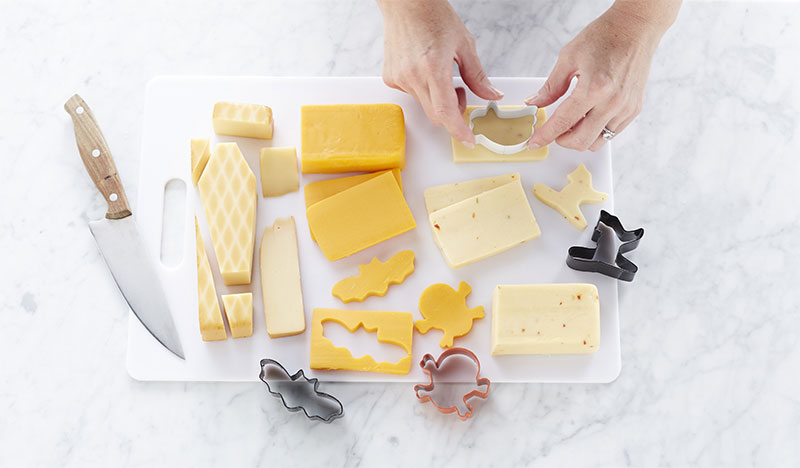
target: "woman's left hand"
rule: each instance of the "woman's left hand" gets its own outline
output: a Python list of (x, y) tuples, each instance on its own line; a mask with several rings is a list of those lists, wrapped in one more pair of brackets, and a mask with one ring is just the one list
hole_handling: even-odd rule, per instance
[(535, 149), (556, 141), (561, 146), (581, 151), (587, 150), (598, 151), (606, 141), (602, 136), (604, 128), (618, 134), (640, 113), (652, 58), (661, 36), (669, 25), (637, 13), (628, 2), (617, 2), (599, 18), (590, 24), (560, 51), (556, 65), (539, 92), (526, 99), (526, 104), (544, 107), (551, 104), (567, 92), (573, 77), (577, 77), (577, 84), (573, 91), (558, 107), (547, 121), (528, 141), (528, 149)]

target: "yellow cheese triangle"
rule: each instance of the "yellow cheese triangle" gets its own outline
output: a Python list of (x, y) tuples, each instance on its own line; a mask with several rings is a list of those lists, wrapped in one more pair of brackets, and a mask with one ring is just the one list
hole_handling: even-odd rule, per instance
[(195, 216), (196, 245), (199, 323), (201, 336), (204, 341), (208, 341), (227, 340), (227, 335), (218, 302), (211, 269), (197, 221)]

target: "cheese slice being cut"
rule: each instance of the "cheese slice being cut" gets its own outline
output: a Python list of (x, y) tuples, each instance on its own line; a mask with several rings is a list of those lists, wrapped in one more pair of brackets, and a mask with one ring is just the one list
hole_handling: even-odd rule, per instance
[(394, 176), (387, 172), (315, 203), (307, 209), (307, 217), (312, 234), (328, 260), (334, 261), (345, 257), (415, 228), (416, 224)]
[(296, 149), (293, 147), (265, 147), (260, 150), (260, 166), (262, 193), (263, 197), (273, 197), (296, 191), (299, 189)]
[(535, 284), (531, 285), (498, 285), (493, 293), (491, 347), (492, 354), (578, 354), (593, 353), (598, 350), (600, 337), (599, 298), (596, 286), (589, 284)]
[(302, 333), (305, 329), (305, 320), (299, 267), (298, 248), (294, 217), (276, 219), (272, 226), (265, 229), (262, 239), (260, 250), (262, 292), (264, 305), (264, 312), (267, 331), (271, 338), (283, 337)]
[(301, 107), (301, 164), (303, 173), (335, 173), (365, 171), (374, 171), (397, 168), (403, 169), (405, 164), (405, 132), (403, 112), (401, 107), (395, 104), (345, 104), (343, 105), (306, 105)]
[(191, 151), (191, 171), (193, 184), (196, 186), (202, 173), (206, 166), (210, 156), (210, 144), (208, 138), (204, 138), (200, 139), (191, 139), (190, 143)]
[(216, 102), (213, 111), (212, 120), (215, 134), (264, 139), (272, 139), (273, 133), (273, 121), (271, 108), (264, 105), (231, 103), (227, 102)]
[[(548, 145), (535, 150), (526, 150), (513, 154), (505, 155), (495, 153), (482, 145), (476, 144), (472, 149), (465, 146), (456, 139), (451, 138), (453, 161), (457, 163), (468, 162), (512, 162), (535, 161), (545, 159), (548, 155)], [(545, 109), (541, 108), (537, 110), (537, 122), (534, 129), (539, 129), (546, 122), (546, 114)], [(469, 115), (475, 109), (482, 106), (467, 106), (462, 116), (465, 122), (469, 125)], [(501, 109), (513, 109), (523, 107), (521, 106), (500, 106)]]
[(211, 341), (226, 340), (227, 336), (215, 288), (209, 261), (205, 249), (196, 216), (195, 218), (196, 246), (197, 272), (199, 325), (202, 339), (205, 341)]
[(515, 177), (512, 181), (498, 187), (460, 201), (430, 214), (429, 218), (435, 240), (449, 266), (455, 269), (509, 249), (522, 243), (540, 236), (541, 232), (526, 197), (519, 178)]
[(253, 314), (252, 293), (241, 293), (237, 294), (222, 295), (222, 300), (225, 312), (231, 332), (232, 338), (240, 338), (252, 336), (253, 330)]
[(468, 198), (473, 197), (487, 191), (509, 183), (520, 178), (519, 173), (512, 173), (448, 184), (429, 188), (424, 191), (424, 197), (428, 214), (429, 214)]
[(221, 274), (226, 285), (234, 285), (249, 284), (251, 280), (253, 253), (255, 238), (256, 203), (257, 197), (255, 176), (235, 143), (226, 143), (217, 145), (198, 183), (201, 198)]
[(342, 191), (383, 174), (390, 171), (394, 176), (400, 189), (402, 190), (402, 181), (401, 174), (399, 169), (391, 169), (393, 170), (382, 171), (345, 177), (339, 177), (306, 184), (304, 190), (306, 208), (322, 200)]

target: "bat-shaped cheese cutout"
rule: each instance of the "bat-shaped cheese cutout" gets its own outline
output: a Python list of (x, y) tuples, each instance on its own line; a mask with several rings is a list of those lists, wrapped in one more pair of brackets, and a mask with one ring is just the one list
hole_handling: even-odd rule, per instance
[(445, 348), (452, 347), (454, 338), (466, 335), (471, 330), (474, 319), (480, 319), (484, 317), (484, 309), (482, 305), (471, 309), (466, 306), (466, 297), (471, 293), (471, 288), (468, 283), (461, 281), (458, 291), (446, 284), (435, 284), (425, 289), (420, 297), (419, 308), (424, 319), (415, 322), (416, 329), (423, 334), (427, 333), (432, 327), (443, 331), (444, 335), (440, 341), (440, 347)]
[(546, 185), (541, 183), (534, 184), (534, 193), (537, 198), (547, 205), (561, 213), (571, 224), (580, 230), (584, 230), (587, 226), (587, 222), (580, 208), (582, 203), (600, 203), (609, 196), (605, 193), (599, 192), (592, 187), (592, 176), (584, 164), (580, 164), (574, 171), (567, 175), (568, 184), (559, 192)]
[(407, 250), (397, 253), (385, 262), (380, 262), (376, 256), (369, 264), (359, 266), (359, 275), (346, 278), (335, 284), (331, 293), (345, 303), (356, 302), (363, 302), (368, 296), (375, 296), (382, 297), (386, 295), (390, 285), (395, 284), (401, 284), (414, 270), (415, 255), (413, 251)]

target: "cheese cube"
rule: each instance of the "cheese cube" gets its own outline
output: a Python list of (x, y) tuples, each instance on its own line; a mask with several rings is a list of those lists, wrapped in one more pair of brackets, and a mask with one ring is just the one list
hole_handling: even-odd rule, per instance
[(217, 297), (209, 261), (205, 250), (204, 243), (199, 228), (196, 216), (195, 219), (197, 272), (199, 325), (202, 339), (208, 341), (226, 340), (227, 336)]
[(303, 173), (337, 173), (359, 171), (373, 171), (396, 168), (403, 169), (405, 164), (405, 132), (402, 108), (394, 104), (348, 104), (344, 105), (306, 105), (301, 107), (301, 164)]
[(264, 197), (274, 197), (299, 190), (299, 186), (296, 151), (294, 147), (265, 147), (260, 150), (260, 165), (262, 192)]
[(428, 214), (429, 214), (468, 198), (473, 197), (487, 191), (509, 183), (520, 178), (519, 173), (506, 174), (471, 180), (427, 188), (424, 192), (424, 197)]
[(434, 212), (429, 216), (435, 240), (449, 266), (455, 269), (504, 251), (529, 240), (540, 236), (541, 233), (518, 177), (511, 182), (463, 200)]
[(253, 330), (253, 314), (252, 293), (241, 293), (237, 294), (222, 295), (222, 300), (225, 312), (231, 332), (232, 338), (240, 338), (252, 336)]
[(264, 139), (272, 139), (273, 133), (273, 121), (271, 108), (265, 105), (243, 104), (224, 102), (216, 102), (213, 111), (212, 120), (215, 134)]
[(340, 259), (413, 229), (417, 226), (393, 174), (387, 172), (315, 203), (307, 209), (307, 217), (311, 231), (326, 258), (332, 261)]
[(262, 292), (267, 333), (272, 338), (301, 334), (305, 329), (305, 319), (299, 267), (298, 248), (294, 217), (276, 219), (272, 226), (264, 230), (260, 250)]
[[(457, 163), (466, 162), (512, 162), (533, 161), (545, 159), (548, 155), (548, 145), (534, 150), (524, 150), (517, 153), (505, 155), (495, 153), (482, 145), (476, 144), (472, 149), (465, 146), (458, 140), (451, 138), (453, 161)], [(546, 113), (544, 107), (537, 110), (537, 122), (534, 129), (539, 129), (546, 122)], [(462, 116), (465, 122), (469, 125), (469, 115), (475, 109), (482, 106), (467, 106)], [(510, 109), (519, 108), (523, 106), (499, 106), (503, 109)]]
[(600, 337), (599, 298), (596, 286), (589, 284), (538, 284), (534, 285), (498, 285), (493, 294), (491, 345), (492, 354), (578, 354), (593, 353), (598, 350)]
[(346, 177), (339, 177), (306, 184), (304, 190), (306, 208), (323, 199), (378, 176), (387, 172), (391, 172), (394, 176), (400, 189), (402, 190), (402, 179), (399, 169), (393, 169), (390, 171), (383, 171)]
[(251, 279), (253, 253), (255, 238), (256, 203), (257, 198), (255, 176), (235, 143), (225, 143), (217, 145), (198, 183), (202, 203), (210, 229), (212, 241), (221, 273), (226, 285), (250, 284)]
[(205, 168), (210, 156), (210, 144), (208, 138), (204, 138), (200, 139), (191, 139), (190, 143), (191, 149), (191, 165), (192, 183), (196, 186), (202, 173)]

